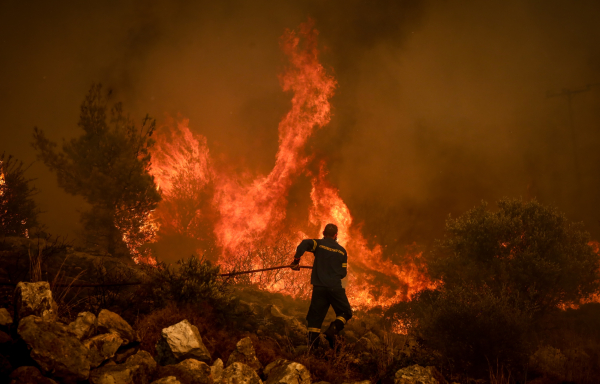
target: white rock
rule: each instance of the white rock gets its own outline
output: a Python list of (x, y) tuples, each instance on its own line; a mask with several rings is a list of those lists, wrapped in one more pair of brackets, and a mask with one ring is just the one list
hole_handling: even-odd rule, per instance
[(189, 358), (177, 364), (173, 364), (162, 367), (159, 368), (157, 377), (162, 378), (170, 376), (173, 376), (183, 383), (188, 384), (213, 384), (213, 379), (211, 375), (211, 367), (206, 364), (195, 359)]
[(223, 361), (219, 358), (217, 358), (211, 367), (211, 376), (213, 377), (213, 381), (216, 383), (220, 382), (221, 379), (223, 375), (224, 367)]
[(414, 365), (398, 370), (395, 375), (394, 384), (447, 384), (447, 382), (441, 374), (434, 366), (423, 367), (418, 365)]
[(79, 340), (87, 339), (95, 335), (97, 324), (97, 318), (93, 313), (89, 312), (83, 312), (79, 313), (76, 319), (68, 325), (69, 330), (76, 335)]
[(231, 365), (232, 363), (237, 362), (243, 363), (249, 366), (258, 372), (263, 368), (262, 364), (258, 360), (250, 337), (247, 337), (240, 340), (236, 345), (236, 349), (231, 353), (227, 362), (227, 366)]
[(235, 362), (228, 366), (223, 372), (221, 379), (219, 383), (222, 384), (262, 384), (262, 381), (256, 372), (250, 367), (243, 363)]
[(16, 287), (14, 295), (15, 305), (15, 322), (28, 316), (33, 315), (48, 320), (56, 320), (58, 307), (52, 297), (52, 293), (48, 282), (39, 282), (33, 283), (19, 282)]
[(137, 333), (133, 329), (122, 317), (115, 313), (105, 309), (100, 311), (97, 320), (97, 329), (98, 333), (117, 333), (123, 340), (123, 346), (139, 340)]
[(162, 365), (174, 364), (189, 358), (191, 358), (208, 363), (210, 362), (211, 358), (210, 354), (203, 343), (198, 329), (186, 320), (183, 321), (162, 330), (161, 337), (156, 346), (157, 356), (158, 362)]
[(310, 373), (306, 367), (302, 364), (282, 359), (279, 359), (267, 365), (264, 372), (267, 377), (266, 384), (311, 384)]
[(6, 329), (10, 327), (12, 325), (13, 321), (12, 317), (9, 312), (6, 308), (0, 308), (0, 327), (2, 327)]
[(181, 382), (177, 380), (178, 379), (174, 376), (168, 376), (152, 382), (151, 384), (181, 384)]
[(102, 334), (86, 340), (82, 343), (90, 350), (89, 358), (91, 367), (94, 368), (99, 366), (106, 360), (113, 357), (120, 346), (122, 345), (123, 341), (118, 334), (112, 333)]

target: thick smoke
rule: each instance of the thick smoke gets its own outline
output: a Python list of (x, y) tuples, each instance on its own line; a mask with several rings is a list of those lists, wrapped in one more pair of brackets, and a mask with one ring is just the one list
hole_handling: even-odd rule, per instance
[[(166, 116), (190, 118), (190, 128), (206, 136), (212, 154), (223, 163), (231, 164), (232, 170), (266, 174), (273, 167), (277, 145), (277, 124), (289, 107), (290, 95), (281, 91), (277, 76), (285, 65), (277, 42), (286, 28), (295, 28), (309, 17), (314, 17), (324, 50), (323, 59), (338, 81), (331, 124), (317, 132), (309, 146), (316, 157), (327, 159), (331, 180), (367, 233), (391, 248), (414, 241), (424, 244), (441, 235), (447, 214), (455, 216), (484, 200), (493, 202), (503, 196), (533, 198), (556, 206), (574, 220), (583, 220), (595, 239), (600, 238), (600, 225), (594, 197), (600, 186), (599, 170), (600, 118), (600, 7), (596, 1), (429, 1), (323, 1), (293, 2), (243, 1), (173, 1), (41, 2), (5, 2), (0, 13), (0, 32), (3, 56), (0, 62), (0, 126), (0, 148), (29, 163), (36, 157), (29, 145), (33, 125), (42, 128), (55, 140), (77, 136), (78, 107), (92, 82), (103, 82), (115, 101), (122, 100), (134, 119), (149, 113), (161, 122)], [(84, 204), (58, 190), (54, 177), (38, 162), (29, 170), (41, 192), (37, 199), (45, 213), (41, 219), (53, 233), (72, 234), (77, 227), (77, 212)], [(300, 207), (308, 205), (308, 179), (293, 188), (290, 201)], [(557, 94), (564, 90), (587, 90), (571, 97), (571, 120), (566, 96), (547, 97), (547, 91)], [(299, 208), (294, 217), (307, 216), (307, 211)]]

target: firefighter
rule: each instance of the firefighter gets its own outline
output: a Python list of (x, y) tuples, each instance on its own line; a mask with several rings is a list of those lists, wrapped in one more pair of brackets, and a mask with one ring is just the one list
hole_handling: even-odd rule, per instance
[(311, 277), (313, 288), (310, 307), (306, 318), (308, 322), (308, 341), (310, 347), (317, 347), (322, 324), (330, 306), (335, 310), (336, 318), (324, 333), (331, 347), (334, 348), (336, 335), (343, 329), (346, 323), (352, 316), (352, 310), (341, 281), (347, 274), (347, 252), (337, 241), (338, 227), (333, 224), (327, 224), (324, 230), (322, 239), (305, 239), (298, 245), (294, 259), (290, 266), (294, 270), (300, 270), (300, 258), (307, 251), (313, 253), (315, 257)]

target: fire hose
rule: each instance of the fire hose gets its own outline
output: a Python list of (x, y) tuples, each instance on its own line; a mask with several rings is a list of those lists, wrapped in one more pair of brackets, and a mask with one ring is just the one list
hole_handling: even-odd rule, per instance
[[(220, 274), (220, 276), (225, 277), (229, 277), (244, 274), (248, 274), (266, 271), (275, 270), (279, 269), (290, 268), (290, 265), (283, 265), (285, 266), (280, 266), (261, 269), (252, 270), (235, 272)], [(312, 266), (301, 266), (298, 268), (305, 269), (312, 269)]]
[[(94, 287), (109, 287), (120, 286), (141, 285), (141, 282), (127, 282), (123, 283), (101, 284), (79, 284), (75, 283), (65, 284), (53, 284), (54, 287), (71, 287), (75, 288)], [(226, 277), (230, 277), (243, 274), (248, 274), (279, 269), (290, 268), (290, 265), (283, 265), (285, 266), (280, 266), (261, 269), (235, 272), (221, 274), (218, 276)], [(18, 283), (8, 282), (0, 282), (0, 286), (16, 286)], [(300, 266), (301, 269), (312, 269), (312, 266)]]

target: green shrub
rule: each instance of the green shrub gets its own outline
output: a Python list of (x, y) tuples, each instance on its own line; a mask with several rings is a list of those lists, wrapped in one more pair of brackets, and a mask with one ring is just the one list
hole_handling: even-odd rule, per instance
[(590, 235), (583, 230), (583, 224), (570, 222), (554, 208), (546, 207), (535, 201), (525, 202), (513, 199), (503, 199), (498, 202), (499, 211), (489, 212), (485, 202), (456, 219), (448, 219), (446, 226), (448, 234), (443, 241), (438, 242), (435, 250), (428, 258), (428, 268), (433, 279), (440, 280), (448, 288), (471, 286), (477, 287), (486, 286), (497, 295), (506, 290), (531, 303), (537, 311), (543, 312), (565, 303), (572, 303), (588, 297), (598, 290), (600, 282), (598, 271), (600, 264), (598, 256), (588, 244)]
[(530, 352), (531, 348), (528, 336), (533, 323), (532, 319), (533, 311), (507, 291), (503, 291), (498, 295), (488, 288), (458, 287), (451, 289), (428, 290), (420, 292), (410, 304), (389, 309), (388, 313), (399, 313), (399, 319), (408, 324), (411, 334), (422, 342), (426, 348), (436, 352), (441, 358), (441, 363), (447, 364), (452, 368), (478, 375), (485, 375), (491, 363), (501, 362), (504, 367), (520, 368)]
[(422, 291), (411, 302), (398, 304), (387, 311), (387, 318), (400, 323), (438, 358), (439, 363), (480, 378), (487, 377), (490, 370), (505, 369), (515, 378), (525, 373), (529, 357), (545, 337), (539, 327), (545, 317), (555, 312), (558, 306), (577, 303), (597, 292), (599, 285), (598, 271), (600, 259), (588, 244), (589, 236), (582, 228), (582, 224), (571, 223), (554, 208), (545, 207), (535, 201), (526, 202), (510, 199), (498, 201), (498, 211), (490, 212), (484, 203), (456, 219), (449, 219), (446, 226), (447, 236), (436, 244), (433, 252), (426, 256), (430, 277), (439, 282), (438, 289)]
[(224, 308), (232, 301), (229, 286), (219, 275), (220, 267), (212, 264), (209, 260), (192, 256), (190, 258), (179, 260), (175, 268), (160, 262), (156, 267), (146, 267), (146, 280), (143, 286), (144, 295), (154, 308), (162, 308), (171, 303), (180, 304), (208, 304), (215, 308)]

